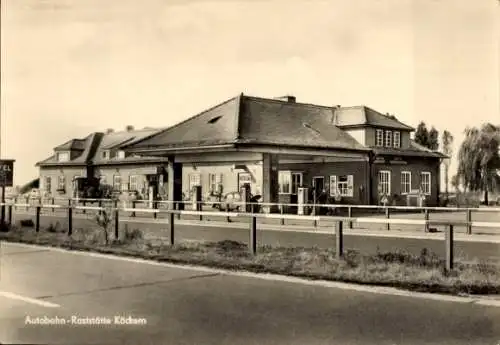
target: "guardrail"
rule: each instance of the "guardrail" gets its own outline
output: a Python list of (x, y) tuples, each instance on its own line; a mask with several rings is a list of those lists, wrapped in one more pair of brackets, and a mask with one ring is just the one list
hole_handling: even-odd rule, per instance
[[(166, 222), (168, 226), (168, 235), (171, 245), (175, 245), (175, 219), (174, 215), (180, 215), (184, 214), (204, 216), (210, 215), (234, 217), (244, 217), (249, 219), (249, 249), (254, 255), (257, 251), (257, 218), (275, 218), (298, 219), (316, 221), (327, 220), (334, 221), (334, 227), (336, 254), (339, 259), (344, 255), (344, 244), (343, 235), (344, 223), (349, 222), (368, 223), (403, 224), (415, 224), (427, 226), (432, 225), (446, 227), (445, 236), (445, 252), (446, 270), (453, 270), (453, 256), (454, 226), (470, 226), (472, 222), (452, 221), (436, 221), (427, 219), (421, 220), (399, 219), (376, 219), (364, 217), (352, 217), (312, 215), (289, 215), (243, 212), (220, 212), (206, 211), (143, 209), (111, 207), (111, 208), (87, 206), (37, 205), (35, 215), (35, 231), (40, 232), (40, 224), (41, 210), (47, 208), (58, 208), (67, 210), (68, 220), (68, 230), (67, 234), (71, 237), (73, 230), (73, 210), (95, 210), (99, 212), (106, 211), (111, 211), (113, 215), (114, 229), (115, 238), (119, 239), (120, 211), (125, 212), (135, 211), (158, 213), (164, 213), (168, 215)], [(0, 204), (0, 206), (9, 206), (9, 223), (11, 223), (12, 218), (12, 207), (24, 207), (26, 204)], [(500, 222), (482, 222), (476, 226), (500, 228)]]
[[(286, 207), (295, 210), (299, 205), (292, 203), (274, 203), (254, 202), (247, 203), (239, 201), (230, 202), (224, 201), (196, 202), (190, 201), (161, 201), (137, 200), (121, 201), (113, 199), (63, 199), (51, 198), (42, 200), (38, 199), (32, 205), (28, 202), (18, 205), (15, 200), (10, 200), (9, 204), (16, 203), (17, 207), (25, 207), (27, 211), (32, 207), (43, 204), (45, 200), (49, 202), (50, 207), (54, 212), (57, 207), (55, 200), (64, 200), (67, 206), (83, 206), (82, 210), (83, 214), (88, 210), (93, 210), (92, 206), (86, 205), (97, 203), (99, 208), (108, 205), (115, 207), (122, 205), (124, 209), (131, 213), (131, 217), (135, 217), (137, 213), (151, 213), (154, 219), (158, 217), (159, 210), (172, 209), (179, 210), (191, 208), (192, 211), (201, 211), (205, 207), (217, 208), (217, 204), (221, 210), (227, 210), (226, 204), (230, 204), (235, 207), (244, 206), (248, 212), (255, 207), (260, 209), (269, 207), (271, 214), (279, 214), (280, 224), (285, 225), (285, 219), (293, 219), (283, 216), (291, 214), (284, 211)], [(422, 213), (424, 220), (429, 220), (432, 212), (464, 212), (463, 223), (468, 234), (472, 234), (473, 227), (490, 227), (484, 222), (473, 220), (473, 215), (479, 213), (500, 213), (500, 208), (470, 208), (448, 207), (430, 207), (379, 205), (357, 205), (335, 204), (308, 204), (304, 206), (310, 215), (325, 213), (334, 216), (347, 210), (347, 217), (356, 218), (353, 213), (383, 213), (386, 219), (395, 219), (397, 224), (397, 219), (391, 217), (395, 211), (414, 211)], [(390, 230), (392, 222), (381, 222), (370, 218), (370, 223), (386, 223), (386, 229)], [(423, 223), (425, 231), (429, 231), (430, 223)], [(353, 228), (354, 221), (349, 221), (347, 225), (349, 229)], [(142, 204), (147, 204), (148, 208), (137, 208)], [(313, 226), (317, 227), (317, 220), (313, 220)], [(196, 213), (202, 221), (203, 215)], [(367, 223), (360, 219), (357, 223)], [(415, 220), (415, 225), (423, 224)], [(232, 214), (226, 217), (229, 222)]]

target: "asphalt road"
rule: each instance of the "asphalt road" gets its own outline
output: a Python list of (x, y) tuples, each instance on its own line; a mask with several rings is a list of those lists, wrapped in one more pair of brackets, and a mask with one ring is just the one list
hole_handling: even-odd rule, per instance
[[(444, 258), (445, 252), (444, 233), (434, 234), (429, 234), (424, 238), (392, 237), (385, 237), (391, 231), (385, 231), (381, 233), (371, 233), (370, 236), (349, 235), (349, 229), (344, 229), (344, 245), (346, 249), (352, 249), (372, 255), (378, 251), (389, 251), (404, 250), (416, 254), (420, 254), (421, 250), (425, 248)], [(332, 234), (289, 231), (273, 231), (260, 229), (257, 233), (258, 245), (274, 245), (300, 247), (314, 247), (327, 248), (335, 246), (335, 237), (332, 229)], [(218, 227), (203, 225), (187, 225), (175, 224), (176, 240), (203, 240), (208, 241), (233, 240), (248, 243), (249, 239), (249, 229), (241, 228), (241, 224), (235, 224), (233, 228), (228, 224)], [(490, 260), (500, 262), (500, 242), (473, 242), (469, 237), (468, 241), (456, 240), (454, 245), (455, 257), (467, 261), (476, 260)], [(151, 218), (143, 222), (137, 217), (132, 224), (123, 222), (120, 226), (120, 231), (127, 227), (131, 230), (136, 228), (151, 236), (167, 238), (167, 224), (159, 222), (152, 222)], [(55, 217), (49, 214), (41, 218), (41, 227), (59, 222), (62, 228), (67, 228), (67, 218)], [(75, 217), (73, 221), (74, 228), (96, 227), (96, 223), (91, 219), (84, 219)], [(480, 234), (475, 237), (480, 238)]]
[[(29, 248), (2, 243), (0, 256), (0, 343), (89, 344), (232, 344), (265, 344), (391, 345), (418, 344), (497, 345), (500, 340), (500, 308), (491, 306), (379, 294), (261, 279), (126, 261)], [(111, 319), (109, 325), (82, 325), (70, 323), (73, 317), (78, 319), (98, 317)], [(30, 324), (36, 317), (68, 320), (66, 324), (38, 325)], [(115, 316), (130, 317), (143, 324), (114, 324)], [(49, 307), (39, 303), (53, 303)]]

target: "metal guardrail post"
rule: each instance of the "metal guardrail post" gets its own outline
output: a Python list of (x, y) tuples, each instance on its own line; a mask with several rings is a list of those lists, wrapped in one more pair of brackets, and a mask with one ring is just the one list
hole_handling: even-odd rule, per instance
[(169, 231), (170, 245), (174, 245), (175, 243), (175, 232), (174, 227), (175, 221), (174, 223), (175, 215), (173, 212), (168, 213), (169, 217), (168, 218), (168, 227)]
[[(56, 198), (52, 197), (51, 202), (52, 205), (55, 205), (55, 199)], [(55, 208), (53, 206), (52, 210), (53, 214), (55, 212)]]
[(100, 200), (99, 199), (98, 204), (99, 209), (98, 212), (99, 217), (102, 213), (102, 209), (101, 211), (102, 205), (102, 200)]
[[(136, 201), (134, 200), (131, 201), (132, 205), (132, 208), (135, 209), (136, 207)], [(134, 210), (131, 214), (131, 217), (136, 217), (136, 213)]]
[[(390, 219), (390, 208), (388, 207), (385, 208), (385, 213), (386, 219)], [(390, 230), (390, 224), (388, 221), (386, 224), (386, 229), (389, 230)]]
[(430, 219), (429, 211), (426, 207), (424, 210), (425, 230), (424, 228), (425, 232), (429, 232), (429, 217)]
[(68, 235), (71, 236), (72, 234), (72, 208), (70, 205), (68, 208)]
[[(352, 207), (348, 207), (348, 217), (351, 218), (352, 218)], [(353, 222), (351, 221), (349, 221), (348, 225), (350, 230), (351, 229), (353, 228)]]
[[(86, 205), (86, 201), (84, 198), (83, 203), (83, 207), (87, 206)], [(86, 209), (85, 208), (81, 211), (84, 211), (81, 213), (85, 214), (86, 213)]]
[[(197, 204), (197, 211), (202, 211), (203, 209), (202, 210), (203, 205), (201, 201), (198, 201)], [(201, 213), (199, 215), (199, 221), (202, 221), (203, 219), (203, 217)]]
[[(284, 212), (282, 203), (281, 205), (280, 203), (280, 212), (283, 217)], [(280, 220), (280, 224), (283, 225), (285, 225), (285, 219), (282, 217)]]
[(40, 218), (41, 208), (40, 206), (36, 206), (35, 226), (35, 231), (38, 232), (39, 232), (40, 228)]
[(12, 219), (13, 209), (13, 205), (9, 205), (8, 208), (8, 224), (11, 225), (12, 225)]
[(467, 226), (466, 231), (468, 235), (471, 235), (472, 233), (472, 223), (471, 225), (472, 219), (472, 210), (470, 209), (469, 208), (466, 212), (466, 218)]
[[(156, 210), (158, 209), (158, 205), (157, 201), (153, 201), (153, 209)], [(156, 219), (157, 219), (157, 212), (153, 212), (153, 218)]]
[(454, 234), (454, 228), (452, 224), (451, 223), (446, 231), (445, 246), (446, 244), (446, 271), (451, 271), (453, 268), (453, 257), (454, 255), (453, 246), (454, 238), (453, 240)]
[(343, 255), (343, 222), (341, 221), (337, 221), (336, 226), (336, 256), (339, 260)]
[(257, 220), (255, 216), (251, 216), (250, 223), (250, 246), (249, 246), (252, 253), (252, 254), (256, 254), (257, 250), (257, 237), (256, 233), (257, 227)]
[(117, 208), (116, 207), (114, 212), (115, 214), (114, 231), (115, 235), (115, 239), (119, 240), (119, 209)]

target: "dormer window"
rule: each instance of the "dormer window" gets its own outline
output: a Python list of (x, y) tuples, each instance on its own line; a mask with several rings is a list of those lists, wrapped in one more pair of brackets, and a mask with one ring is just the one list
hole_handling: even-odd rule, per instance
[(120, 159), (124, 159), (125, 157), (125, 152), (123, 150), (119, 150), (117, 153), (117, 158)]
[(376, 132), (376, 146), (381, 147), (384, 145), (384, 131), (380, 129), (377, 129)]
[(399, 131), (394, 131), (393, 134), (394, 138), (393, 139), (393, 146), (396, 148), (400, 148), (401, 146), (401, 136)]
[(110, 158), (110, 151), (108, 150), (106, 150), (102, 152), (102, 159), (106, 160)]
[(392, 138), (393, 140), (392, 134), (393, 136), (392, 131), (387, 130), (386, 132), (385, 130), (385, 146), (387, 147), (391, 147), (392, 145)]
[(57, 161), (60, 162), (66, 162), (70, 160), (70, 156), (69, 152), (58, 152), (57, 155)]

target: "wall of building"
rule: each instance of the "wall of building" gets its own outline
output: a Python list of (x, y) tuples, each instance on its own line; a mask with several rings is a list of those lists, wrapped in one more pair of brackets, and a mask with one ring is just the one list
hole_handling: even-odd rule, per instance
[[(299, 163), (285, 164), (281, 163), (279, 167), (279, 171), (290, 170), (293, 172), (302, 172), (303, 176), (303, 186), (311, 189), (313, 177), (323, 176), (326, 190), (329, 191), (329, 184), (331, 175), (341, 176), (346, 175), (353, 175), (353, 197), (342, 197), (343, 202), (350, 204), (368, 203), (368, 188), (367, 184), (368, 168), (368, 161), (346, 161), (342, 162), (310, 163)], [(289, 203), (290, 195), (282, 194), (280, 197), (280, 201)]]
[(120, 175), (122, 184), (128, 184), (130, 180), (130, 176), (136, 176), (137, 187), (136, 191), (144, 197), (147, 192), (146, 188), (148, 187), (147, 179), (147, 175), (156, 174), (158, 164), (130, 164), (126, 165), (110, 165), (96, 166), (94, 169), (94, 176), (99, 177), (103, 176), (105, 180), (105, 184), (113, 186), (114, 175)]
[(252, 162), (232, 164), (222, 162), (216, 163), (183, 163), (182, 170), (182, 192), (184, 193), (185, 197), (190, 199), (191, 192), (189, 188), (190, 175), (199, 173), (202, 190), (202, 195), (205, 200), (208, 197), (210, 192), (209, 181), (209, 175), (213, 174), (221, 176), (222, 189), (222, 193), (225, 194), (238, 191), (238, 173), (250, 173), (251, 179), (251, 193), (257, 195), (262, 193), (262, 164), (257, 162)]
[(363, 128), (359, 129), (353, 129), (343, 130), (350, 135), (357, 141), (362, 145), (367, 145), (366, 136), (367, 136), (366, 133), (367, 129)]
[(378, 173), (382, 170), (386, 170), (391, 172), (391, 195), (396, 195), (396, 204), (401, 205), (406, 205), (406, 196), (402, 196), (401, 179), (401, 171), (407, 171), (411, 172), (411, 189), (419, 189), (421, 181), (421, 172), (431, 172), (431, 194), (426, 197), (426, 203), (430, 206), (434, 206), (438, 204), (438, 198), (440, 179), (440, 164), (438, 159), (405, 159), (406, 164), (374, 163), (372, 170), (373, 171), (372, 178), (372, 194), (374, 197), (373, 202), (377, 202), (378, 188)]
[[(40, 190), (49, 197), (56, 197), (67, 198), (73, 196), (73, 184), (72, 182), (75, 176), (86, 176), (86, 167), (45, 167), (39, 169), (40, 185)], [(65, 177), (65, 191), (63, 192), (57, 191), (58, 187), (58, 180), (61, 175)], [(46, 178), (50, 176), (51, 184), (50, 191), (46, 191)]]

